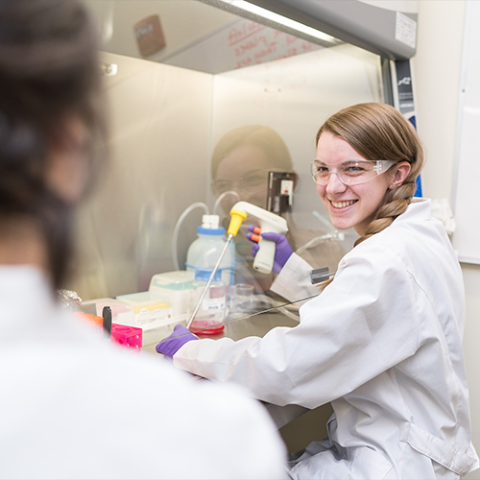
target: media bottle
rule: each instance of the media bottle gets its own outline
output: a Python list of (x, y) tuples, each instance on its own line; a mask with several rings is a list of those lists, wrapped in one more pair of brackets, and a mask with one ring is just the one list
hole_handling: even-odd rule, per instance
[[(213, 270), (224, 248), (226, 242), (225, 235), (225, 229), (219, 226), (219, 215), (203, 215), (202, 220), (202, 225), (197, 227), (197, 238), (189, 247), (185, 264), (187, 271), (195, 271), (197, 268)], [(227, 287), (233, 284), (234, 272), (234, 245), (232, 242), (224, 255), (218, 269), (221, 273), (221, 278)]]
[[(224, 321), (227, 311), (226, 301), (227, 303), (226, 287), (223, 281), (221, 272), (217, 270), (204, 296), (190, 327), (190, 331), (197, 334), (204, 335), (212, 335), (220, 333), (225, 329)], [(188, 315), (190, 316), (195, 309), (207, 285), (213, 269), (209, 269), (195, 268), (195, 278), (191, 284), (189, 307)]]

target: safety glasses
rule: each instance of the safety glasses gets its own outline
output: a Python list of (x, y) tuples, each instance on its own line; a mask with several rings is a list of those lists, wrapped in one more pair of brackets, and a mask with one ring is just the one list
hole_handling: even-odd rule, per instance
[(316, 160), (310, 164), (310, 169), (313, 180), (319, 185), (327, 185), (331, 174), (336, 174), (339, 180), (344, 184), (350, 186), (367, 182), (384, 173), (392, 166), (399, 162), (390, 160), (376, 160), (372, 161), (362, 160), (348, 160), (333, 165)]
[(256, 193), (267, 189), (268, 177), (269, 170), (252, 170), (245, 173), (240, 177), (236, 179), (218, 179), (213, 182), (212, 185), (213, 192), (218, 195), (227, 191), (239, 189), (237, 190), (244, 193)]

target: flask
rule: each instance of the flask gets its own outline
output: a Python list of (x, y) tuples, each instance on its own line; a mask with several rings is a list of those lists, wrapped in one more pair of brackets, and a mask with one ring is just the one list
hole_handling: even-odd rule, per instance
[[(221, 272), (217, 270), (199, 307), (196, 315), (190, 327), (190, 331), (204, 335), (213, 335), (224, 331), (224, 321), (226, 314), (226, 289), (223, 281)], [(213, 269), (203, 268), (195, 268), (195, 277), (191, 284), (189, 307), (188, 315), (192, 314), (207, 284)]]
[[(191, 244), (187, 252), (186, 267), (187, 271), (195, 271), (196, 268), (209, 269), (212, 271), (218, 260), (224, 248), (226, 242), (225, 235), (225, 229), (219, 226), (219, 215), (203, 215), (202, 220), (202, 225), (197, 227), (197, 234), (198, 238)], [(227, 249), (218, 269), (221, 273), (221, 278), (226, 286), (232, 285), (234, 276), (234, 244), (231, 242), (231, 248)]]

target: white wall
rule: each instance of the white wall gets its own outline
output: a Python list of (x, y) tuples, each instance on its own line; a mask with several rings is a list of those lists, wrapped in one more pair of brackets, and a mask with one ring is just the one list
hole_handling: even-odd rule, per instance
[[(427, 162), (422, 175), (424, 196), (432, 198), (447, 198), (451, 203), (452, 183), (455, 159), (455, 147), (458, 104), (466, 1), (462, 0), (442, 0), (428, 1), (424, 0), (419, 2), (419, 24), (417, 54), (413, 60), (413, 68), (418, 131), (424, 144), (427, 156)], [(472, 419), (472, 436), (475, 447), (480, 453), (480, 377), (478, 373), (480, 362), (480, 356), (477, 343), (480, 338), (480, 266), (463, 264), (462, 268), (465, 282), (467, 309), (467, 319), (464, 345), (470, 389), (470, 396)], [(465, 477), (470, 480), (480, 480), (480, 469)]]
[(424, 195), (433, 198), (451, 198), (452, 176), (454, 161), (457, 111), (463, 39), (463, 27), (466, 1), (462, 0), (419, 1), (419, 23), (417, 53), (413, 60), (413, 68), (418, 130), (425, 146), (427, 161), (423, 174)]

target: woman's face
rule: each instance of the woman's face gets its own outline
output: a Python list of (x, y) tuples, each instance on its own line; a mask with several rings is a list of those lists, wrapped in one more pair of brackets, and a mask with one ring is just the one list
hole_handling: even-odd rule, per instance
[(267, 191), (268, 173), (268, 169), (271, 168), (271, 162), (264, 151), (259, 147), (252, 145), (244, 145), (232, 151), (219, 163), (214, 182), (214, 187), (218, 185), (216, 193), (217, 197), (226, 191), (235, 191), (237, 195), (229, 195), (224, 198), (222, 205), (227, 213), (238, 200), (246, 201), (255, 205), (265, 208)]
[[(317, 185), (317, 190), (324, 205), (329, 213), (331, 221), (335, 228), (343, 230), (353, 228), (360, 236), (364, 235), (367, 227), (374, 217), (379, 208), (384, 204), (387, 191), (394, 184), (395, 167), (365, 183), (349, 186), (342, 183), (335, 173), (330, 175), (327, 185)], [(359, 154), (345, 141), (329, 132), (322, 132), (317, 147), (317, 160), (333, 165), (349, 160), (367, 160)]]
[[(268, 171), (271, 167), (271, 162), (262, 148), (252, 145), (245, 145), (235, 149), (222, 159), (218, 166), (212, 187), (218, 199), (226, 191), (235, 192), (223, 196), (220, 202), (223, 210), (227, 215), (225, 222), (229, 221), (230, 217), (228, 214), (237, 201), (245, 201), (265, 209), (268, 186)], [(241, 226), (242, 235), (237, 235), (235, 243), (238, 254), (242, 257), (250, 261), (252, 257), (252, 243), (246, 239), (248, 224), (258, 225), (258, 220), (250, 216)], [(228, 223), (223, 226), (227, 227)]]

